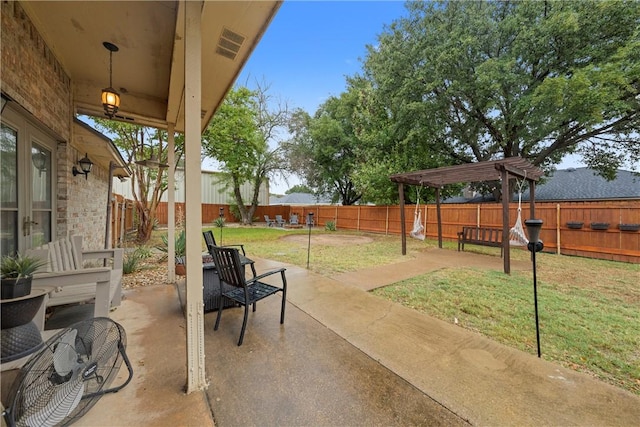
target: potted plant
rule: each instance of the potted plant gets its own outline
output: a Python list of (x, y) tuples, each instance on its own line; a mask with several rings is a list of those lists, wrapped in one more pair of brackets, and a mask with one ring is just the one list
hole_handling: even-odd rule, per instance
[(599, 222), (591, 222), (591, 229), (596, 230), (606, 230), (608, 229), (610, 224), (609, 223)]
[[(181, 230), (176, 233), (175, 238), (175, 270), (176, 274), (181, 275), (185, 275), (186, 273), (185, 265), (186, 247), (186, 235), (185, 230)], [(166, 253), (168, 252), (168, 235), (162, 235), (160, 240), (164, 243), (156, 248), (163, 252)]]
[(581, 229), (583, 226), (583, 222), (579, 221), (568, 221), (567, 223), (567, 227), (571, 229)]
[(626, 223), (620, 223), (619, 226), (618, 226), (621, 231), (639, 231), (640, 229), (640, 224), (636, 223), (630, 223), (624, 224)]
[(31, 293), (32, 276), (37, 270), (46, 265), (46, 261), (40, 258), (24, 255), (18, 252), (15, 256), (3, 256), (0, 261), (1, 299), (12, 299), (27, 295)]

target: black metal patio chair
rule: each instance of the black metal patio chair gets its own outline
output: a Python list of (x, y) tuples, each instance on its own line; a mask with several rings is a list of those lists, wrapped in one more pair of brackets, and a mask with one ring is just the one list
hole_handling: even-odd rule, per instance
[[(249, 265), (252, 271), (253, 277), (257, 275), (255, 268), (255, 261), (247, 257), (245, 252), (244, 245), (240, 244), (235, 245), (224, 245), (223, 247), (239, 247), (242, 253), (239, 253), (240, 261), (244, 272), (244, 266)], [(208, 252), (213, 256), (211, 249), (213, 247), (218, 247), (212, 230), (207, 230), (202, 233), (207, 247)]]
[[(213, 246), (210, 251), (220, 278), (222, 299), (220, 297), (220, 303), (216, 320), (214, 330), (218, 329), (221, 318), (223, 305), (223, 300), (226, 298), (236, 302), (244, 307), (244, 316), (238, 346), (242, 345), (246, 326), (248, 318), (249, 305), (253, 305), (253, 312), (256, 312), (256, 303), (260, 300), (282, 291), (282, 299), (280, 320), (280, 324), (284, 324), (287, 285), (285, 273), (285, 268), (276, 269), (246, 280), (241, 263), (238, 249)], [(262, 282), (261, 279), (277, 273), (281, 273), (282, 287), (275, 286)], [(229, 290), (224, 290), (222, 284), (230, 285), (235, 289)]]

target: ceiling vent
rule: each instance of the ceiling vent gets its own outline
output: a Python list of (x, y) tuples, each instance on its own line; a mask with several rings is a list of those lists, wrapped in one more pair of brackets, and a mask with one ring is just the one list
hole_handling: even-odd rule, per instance
[(217, 46), (216, 51), (219, 55), (226, 57), (232, 60), (235, 59), (241, 47), (245, 40), (245, 37), (226, 28), (224, 28), (218, 42)]

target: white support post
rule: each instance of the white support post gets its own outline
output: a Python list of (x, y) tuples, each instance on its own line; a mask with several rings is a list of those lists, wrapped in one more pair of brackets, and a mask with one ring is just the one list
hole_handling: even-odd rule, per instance
[(201, 165), (200, 160), (201, 138), (200, 128), (201, 118), (201, 23), (202, 1), (185, 1), (185, 64), (185, 221), (186, 243), (186, 286), (187, 340), (187, 393), (205, 389), (207, 386), (205, 373), (203, 283), (201, 250), (202, 228), (201, 201)]
[(167, 206), (167, 221), (168, 233), (167, 237), (168, 245), (168, 283), (175, 283), (176, 279), (175, 272), (175, 149), (174, 126), (173, 124), (169, 124), (167, 131), (168, 135), (168, 162), (169, 166), (168, 173), (168, 188), (167, 195), (168, 199)]

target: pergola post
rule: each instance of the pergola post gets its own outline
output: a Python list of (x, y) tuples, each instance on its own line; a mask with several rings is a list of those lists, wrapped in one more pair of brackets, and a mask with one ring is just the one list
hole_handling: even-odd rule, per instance
[(403, 183), (398, 183), (399, 199), (400, 204), (399, 205), (400, 211), (401, 231), (402, 251), (402, 255), (406, 255), (406, 233), (404, 197)]
[(535, 218), (535, 181), (531, 180), (529, 180), (529, 184), (530, 190), (529, 194), (530, 196), (530, 203), (529, 201), (530, 209), (530, 218), (533, 219)]
[(436, 187), (435, 191), (436, 197), (437, 220), (438, 226), (438, 246), (441, 250), (443, 246), (442, 243), (442, 223), (441, 216), (440, 195), (440, 188)]
[(504, 273), (510, 274), (510, 248), (509, 229), (510, 231), (509, 222), (509, 204), (510, 200), (509, 183), (509, 175), (506, 168), (501, 168), (501, 180), (502, 186), (501, 191), (502, 195), (503, 215), (503, 240), (502, 245), (503, 251)]

